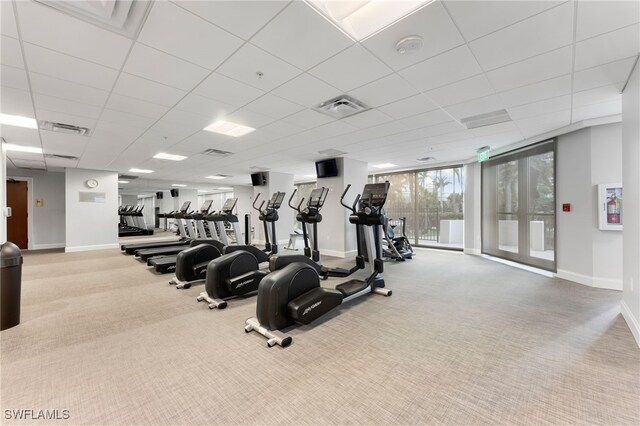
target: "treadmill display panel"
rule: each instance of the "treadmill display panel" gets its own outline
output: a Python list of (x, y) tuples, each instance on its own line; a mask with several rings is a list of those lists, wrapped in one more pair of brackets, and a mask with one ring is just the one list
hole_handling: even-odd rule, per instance
[(238, 199), (236, 198), (230, 198), (225, 201), (225, 202), (221, 210), (225, 213), (231, 213), (235, 207), (236, 204)]

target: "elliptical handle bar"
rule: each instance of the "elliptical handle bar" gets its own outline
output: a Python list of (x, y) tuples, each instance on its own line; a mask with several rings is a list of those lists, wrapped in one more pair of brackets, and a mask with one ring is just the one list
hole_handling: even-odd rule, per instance
[(252, 207), (259, 212), (261, 212), (265, 201), (263, 200), (259, 207), (256, 207), (256, 203), (260, 197), (261, 193), (258, 193), (255, 198), (253, 204), (252, 202)]
[(341, 196), (340, 198), (340, 202), (342, 206), (349, 210), (350, 210), (354, 213), (356, 213), (356, 204), (360, 197), (360, 195), (357, 196), (353, 206), (350, 206), (344, 203), (344, 198), (346, 195), (352, 184), (348, 184)]

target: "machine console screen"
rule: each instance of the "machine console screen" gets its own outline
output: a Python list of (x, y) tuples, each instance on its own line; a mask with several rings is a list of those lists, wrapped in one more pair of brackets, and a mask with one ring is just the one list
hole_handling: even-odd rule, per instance
[(389, 182), (384, 182), (385, 183), (366, 184), (362, 194), (361, 201), (364, 206), (369, 205), (370, 200), (373, 207), (379, 207), (383, 206), (386, 200), (389, 187)]
[(200, 210), (200, 211), (204, 213), (208, 212), (211, 207), (213, 201), (211, 200), (207, 200), (202, 206)]
[(190, 206), (191, 202), (189, 201), (185, 201), (181, 207), (180, 210), (182, 212), (187, 212)]
[(272, 207), (276, 209), (278, 209), (281, 205), (284, 200), (285, 194), (285, 192), (276, 192), (272, 198)]
[(222, 208), (222, 211), (226, 213), (231, 213), (235, 207), (236, 204), (238, 199), (236, 198), (230, 198), (225, 201), (225, 202)]

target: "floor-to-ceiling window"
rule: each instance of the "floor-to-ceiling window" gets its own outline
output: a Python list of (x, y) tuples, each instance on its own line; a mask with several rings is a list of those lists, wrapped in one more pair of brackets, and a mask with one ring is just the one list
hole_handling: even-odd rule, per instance
[(489, 160), (482, 165), (482, 252), (488, 254), (553, 271), (555, 270), (555, 139)]
[(444, 168), (419, 170), (407, 172), (384, 174), (372, 176), (372, 181), (379, 182), (389, 181), (392, 185), (384, 208), (388, 218), (397, 220), (405, 217), (406, 226), (405, 233), (413, 245), (458, 249), (462, 249), (463, 239), (463, 166), (450, 166)]

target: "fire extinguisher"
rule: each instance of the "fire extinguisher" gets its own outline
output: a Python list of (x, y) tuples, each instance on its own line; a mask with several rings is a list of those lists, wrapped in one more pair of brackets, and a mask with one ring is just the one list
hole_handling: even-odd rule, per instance
[(607, 201), (607, 223), (616, 224), (620, 224), (620, 214), (621, 210), (620, 208), (620, 204), (615, 194), (612, 194), (608, 203)]

